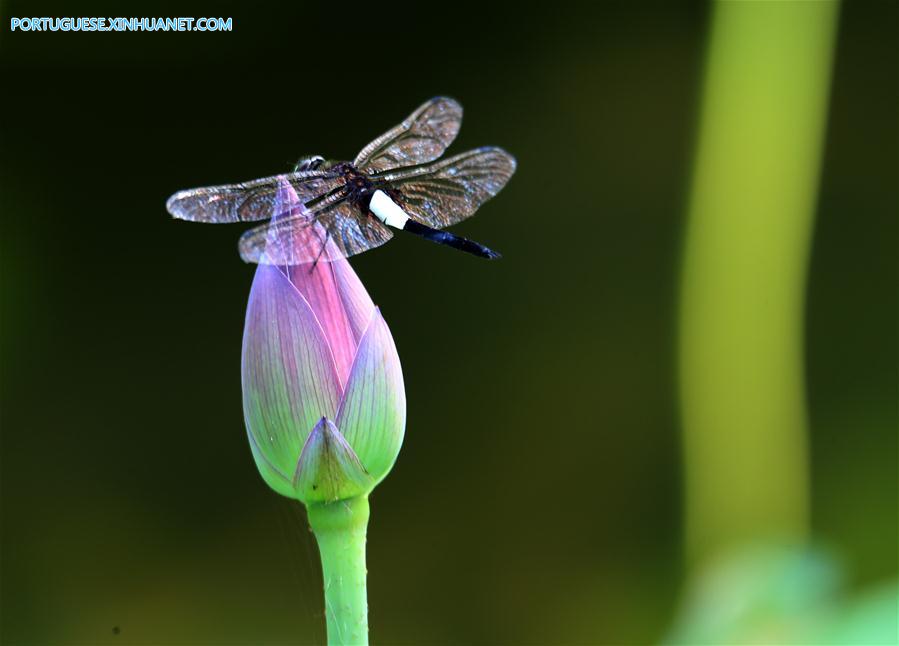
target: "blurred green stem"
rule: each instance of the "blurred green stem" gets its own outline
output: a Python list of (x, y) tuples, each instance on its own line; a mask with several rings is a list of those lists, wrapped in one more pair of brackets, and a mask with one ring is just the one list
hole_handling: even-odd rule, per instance
[(735, 543), (770, 536), (802, 539), (808, 526), (808, 478), (803, 351), (804, 292), (839, 4), (828, 0), (812, 2), (720, 2), (715, 4), (706, 64), (698, 143), (690, 199), (682, 280), (679, 340), (681, 398), (684, 435), (688, 554), (694, 557)]
[(368, 644), (367, 601), (365, 548), (369, 508), (368, 497), (364, 496), (332, 503), (307, 505), (308, 520), (317, 540), (322, 561), (327, 629), (328, 646), (356, 646)]

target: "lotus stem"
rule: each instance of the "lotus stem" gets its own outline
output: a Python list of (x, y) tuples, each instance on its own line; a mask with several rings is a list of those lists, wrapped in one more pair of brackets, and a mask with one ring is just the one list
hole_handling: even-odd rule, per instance
[(686, 492), (686, 548), (693, 557), (746, 541), (768, 538), (803, 539), (808, 523), (808, 478), (803, 339), (806, 276), (822, 150), (831, 67), (839, 4), (828, 1), (779, 3), (723, 2), (715, 3), (706, 64), (698, 143), (689, 204), (681, 293), (679, 349)]
[(307, 506), (308, 520), (318, 543), (322, 564), (324, 585), (328, 646), (367, 646), (368, 640), (366, 565), (365, 551), (367, 526), (369, 517), (369, 504), (367, 496), (323, 504), (311, 504)]

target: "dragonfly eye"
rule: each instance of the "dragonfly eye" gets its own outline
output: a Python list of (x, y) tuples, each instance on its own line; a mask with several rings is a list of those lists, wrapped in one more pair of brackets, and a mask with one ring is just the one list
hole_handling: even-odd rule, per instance
[(324, 157), (317, 155), (303, 158), (298, 161), (294, 168), (294, 172), (298, 172), (318, 169), (325, 161)]

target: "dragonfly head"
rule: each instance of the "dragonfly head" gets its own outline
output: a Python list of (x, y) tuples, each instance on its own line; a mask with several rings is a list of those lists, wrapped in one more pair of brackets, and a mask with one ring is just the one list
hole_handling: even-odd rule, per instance
[(294, 172), (298, 172), (317, 169), (325, 163), (325, 158), (319, 155), (311, 156), (302, 158), (297, 162), (294, 168)]

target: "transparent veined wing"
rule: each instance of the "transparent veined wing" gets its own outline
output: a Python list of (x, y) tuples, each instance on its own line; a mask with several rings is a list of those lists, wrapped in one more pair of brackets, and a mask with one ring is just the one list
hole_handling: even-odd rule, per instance
[(242, 259), (247, 262), (278, 265), (297, 265), (348, 257), (381, 245), (393, 237), (391, 231), (379, 221), (364, 214), (355, 206), (346, 200), (345, 192), (337, 199), (333, 199), (326, 204), (320, 203), (310, 210), (278, 217), (269, 224), (257, 227), (245, 233), (240, 239), (239, 248)]
[(353, 163), (358, 168), (372, 173), (400, 167), (427, 163), (440, 157), (456, 136), (461, 126), (462, 108), (455, 100), (444, 97), (436, 97), (423, 104), (405, 120), (367, 145), (357, 156)]
[(382, 245), (393, 237), (392, 231), (378, 220), (360, 212), (358, 208), (347, 203), (343, 203), (334, 209), (335, 213), (325, 216), (330, 220), (329, 229), (340, 257), (349, 257)]
[(425, 224), (435, 228), (444, 228), (471, 216), (486, 201), (497, 194), (510, 179), (516, 168), (516, 161), (510, 154), (497, 147), (484, 147), (430, 164), (409, 168), (402, 168), (373, 175), (372, 179), (398, 189), (401, 195), (401, 207)]
[(291, 184), (302, 202), (307, 202), (340, 186), (343, 181), (341, 176), (329, 170), (309, 170), (263, 178), (245, 182), (179, 191), (170, 197), (166, 204), (169, 213), (178, 219), (210, 223), (226, 223), (264, 220), (274, 216), (275, 200), (280, 183), (285, 181)]

